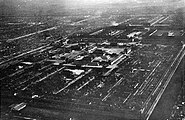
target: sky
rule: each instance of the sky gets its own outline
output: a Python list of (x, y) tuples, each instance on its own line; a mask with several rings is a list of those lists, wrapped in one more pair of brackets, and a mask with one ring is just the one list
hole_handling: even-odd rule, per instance
[(48, 5), (52, 4), (55, 4), (69, 7), (74, 6), (80, 6), (78, 7), (82, 6), (91, 5), (104, 4), (121, 3), (139, 3), (137, 4), (148, 3), (146, 2), (151, 3), (168, 3), (172, 2), (185, 1), (185, 0), (0, 0), (0, 2), (3, 1), (12, 1), (13, 3), (17, 3), (21, 2), (27, 4), (45, 5), (50, 4)]
[[(141, 6), (140, 5), (148, 6), (149, 5), (164, 5), (168, 3), (174, 3), (181, 1), (182, 4), (179, 5), (185, 5), (185, 0), (0, 0), (0, 13), (1, 15), (2, 11), (9, 10), (11, 13), (11, 11), (15, 11), (15, 8), (19, 10), (32, 10), (37, 9), (42, 7), (49, 8), (55, 8), (51, 5), (55, 5), (59, 6), (56, 8), (62, 8), (66, 9), (71, 8), (81, 8), (85, 7), (85, 8), (89, 6), (97, 5), (106, 4), (110, 5), (116, 3), (122, 3), (127, 5), (134, 6), (133, 4)], [(129, 4), (130, 2), (132, 4)], [(125, 7), (124, 4), (123, 7)], [(126, 4), (127, 2), (128, 4)], [(171, 4), (173, 5), (175, 4)]]
[(15, 1), (23, 1), (29, 3), (34, 3), (38, 5), (41, 4), (45, 5), (49, 4), (47, 5), (55, 4), (67, 7), (67, 8), (70, 7), (80, 7), (78, 8), (91, 5), (111, 4), (118, 3), (130, 3), (139, 4), (143, 5), (141, 4), (154, 5), (163, 5), (171, 3), (173, 3), (181, 1), (181, 2), (184, 1), (184, 6), (185, 4), (185, 0), (12, 0)]

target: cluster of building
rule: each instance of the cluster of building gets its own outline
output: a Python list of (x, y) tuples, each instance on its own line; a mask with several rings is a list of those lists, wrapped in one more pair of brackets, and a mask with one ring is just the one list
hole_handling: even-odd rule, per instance
[[(159, 30), (151, 25), (164, 20), (167, 16), (158, 16), (152, 19), (151, 16), (140, 16), (136, 22), (140, 24), (144, 22), (148, 21), (148, 24), (140, 25), (130, 24), (126, 22), (127, 24), (122, 23), (107, 27), (102, 27), (88, 31), (81, 31), (70, 35), (62, 39), (57, 40), (38, 49), (9, 59), (0, 63), (0, 72), (1, 88), (2, 92), (1, 96), (6, 98), (11, 97), (25, 99), (25, 102), (21, 101), (21, 104), (10, 106), (13, 111), (19, 111), (28, 106), (35, 106), (43, 108), (50, 106), (57, 109), (71, 110), (79, 112), (79, 111), (96, 114), (101, 114), (98, 112), (108, 115), (130, 119), (147, 118), (152, 112), (163, 91), (170, 80), (168, 76), (172, 76), (178, 65), (178, 62), (182, 57), (184, 49), (180, 41), (167, 42), (160, 39), (159, 41), (153, 41), (154, 37), (150, 38), (150, 36), (160, 36), (167, 33), (171, 36), (178, 36), (182, 37), (184, 34), (184, 30)], [(4, 44), (3, 48), (1, 52), (11, 46), (9, 50), (14, 49), (14, 46)], [(81, 22), (75, 22), (74, 26), (80, 26)], [(89, 22), (83, 24), (93, 24), (94, 19), (90, 23)], [(13, 51), (15, 56), (18, 52)], [(4, 56), (8, 56), (8, 54), (4, 54)], [(51, 100), (50, 104), (46, 104)], [(177, 42), (176, 45), (172, 43)]]

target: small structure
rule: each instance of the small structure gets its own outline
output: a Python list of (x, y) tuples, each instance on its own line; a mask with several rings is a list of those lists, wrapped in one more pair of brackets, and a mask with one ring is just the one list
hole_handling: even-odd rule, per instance
[(19, 111), (23, 109), (27, 106), (27, 103), (23, 102), (19, 104), (14, 104), (10, 106), (11, 108), (11, 110), (15, 111)]

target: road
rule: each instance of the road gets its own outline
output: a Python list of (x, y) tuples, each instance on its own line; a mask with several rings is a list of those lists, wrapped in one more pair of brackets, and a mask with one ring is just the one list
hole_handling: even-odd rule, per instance
[(130, 18), (122, 22), (118, 23), (118, 25), (125, 23), (131, 20), (135, 19), (135, 17), (131, 17), (133, 18)]
[[(149, 119), (152, 113), (160, 99), (169, 83), (172, 77), (179, 65), (183, 58), (185, 54), (185, 46), (184, 44), (181, 50), (170, 67), (172, 67), (172, 66), (175, 67), (171, 73), (168, 77), (168, 78), (163, 87), (160, 91), (152, 106), (147, 113), (147, 115), (146, 120), (150, 120)], [(174, 66), (175, 62), (176, 62), (178, 63)], [(167, 75), (168, 71), (167, 73), (164, 75)]]
[(173, 15), (170, 15), (164, 19), (158, 23), (162, 23), (166, 20), (172, 16)]
[(79, 80), (83, 77), (90, 73), (92, 70), (93, 69), (89, 69), (86, 73), (85, 71), (85, 74), (81, 75), (74, 80), (72, 81), (67, 85), (61, 89), (55, 92), (53, 92), (53, 94), (57, 94), (61, 92), (68, 87), (74, 83)]
[(167, 120), (171, 115), (172, 110), (174, 105), (176, 104), (179, 93), (181, 90), (182, 85), (182, 81), (184, 78), (184, 71), (183, 71), (185, 68), (185, 57), (184, 57), (176, 71), (173, 76), (168, 85), (161, 98), (157, 104), (149, 119), (150, 120)]
[(12, 60), (18, 59), (19, 58), (25, 55), (32, 53), (34, 53), (40, 50), (42, 51), (47, 49), (51, 49), (52, 47), (53, 46), (44, 45), (46, 46), (42, 46), (38, 48), (25, 52), (18, 55), (9, 59), (5, 60), (1, 62), (0, 61), (0, 65), (4, 64)]
[(159, 30), (156, 30), (149, 35), (150, 36), (151, 36)]
[(92, 17), (85, 19), (72, 23), (72, 25), (77, 25), (83, 22), (94, 19), (101, 17), (99, 16), (96, 16)]
[(151, 27), (152, 26), (164, 19), (166, 17), (161, 17), (155, 21), (151, 23)]
[(43, 33), (41, 32), (49, 31), (55, 29), (57, 29), (56, 25), (55, 27), (53, 27), (46, 29), (35, 32), (28, 34), (15, 38), (6, 40), (6, 42), (10, 42), (23, 38), (28, 37), (33, 35)]
[(23, 90), (27, 89), (28, 87), (32, 85), (42, 81), (54, 75), (60, 71), (64, 69), (64, 67), (61, 68), (53, 72), (42, 78), (34, 82), (33, 82), (22, 89)]

